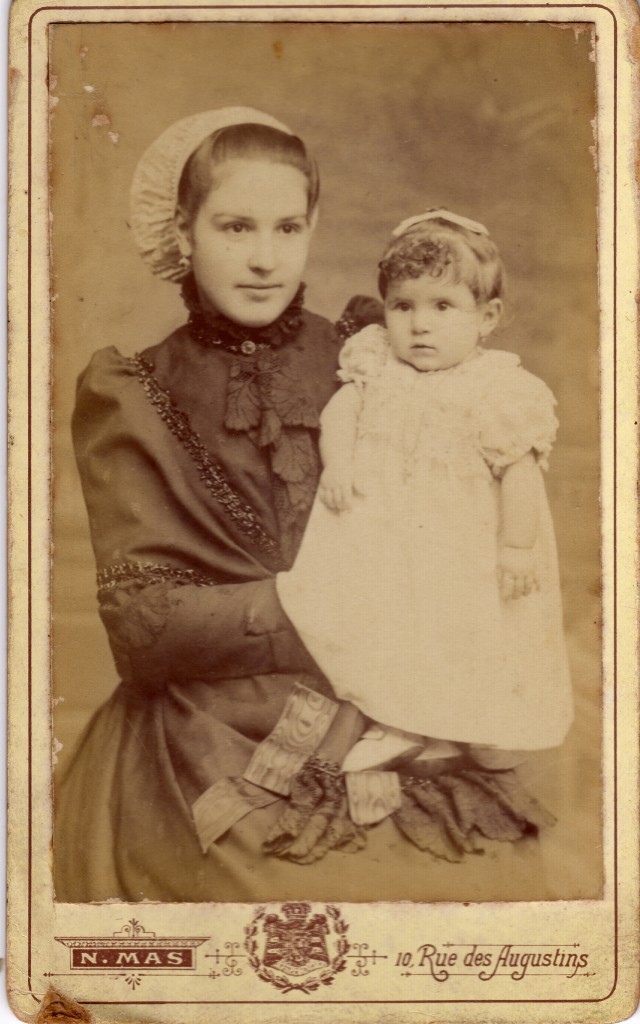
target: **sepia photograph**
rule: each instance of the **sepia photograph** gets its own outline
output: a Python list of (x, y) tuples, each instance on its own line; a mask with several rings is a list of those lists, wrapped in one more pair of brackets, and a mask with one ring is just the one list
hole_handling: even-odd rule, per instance
[(10, 302), (11, 634), (9, 869), (10, 998), (20, 1019), (189, 1024), (220, 1014), (232, 1024), (335, 1020), (341, 1004), (362, 1024), (497, 1021), (609, 1024), (637, 998), (637, 687), (634, 640), (635, 315), (630, 304), (637, 261), (628, 140), (619, 128), (632, 109), (629, 11), (600, 5), (423, 7), (77, 5), (44, 7), (18, 0), (12, 13)]
[(57, 900), (239, 901), (309, 897), (355, 901), (594, 898), (601, 894), (598, 328), (594, 29), (587, 24), (191, 25), (55, 25), (50, 36), (54, 441), (53, 685), (60, 774), (55, 784)]

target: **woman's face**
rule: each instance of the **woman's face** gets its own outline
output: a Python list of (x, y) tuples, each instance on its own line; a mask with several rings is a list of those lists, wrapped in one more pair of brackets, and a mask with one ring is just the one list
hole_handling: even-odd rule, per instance
[(232, 159), (216, 168), (214, 184), (191, 224), (187, 224), (183, 215), (177, 214), (176, 225), (183, 251), (191, 256), (192, 267), (202, 303), (205, 307), (222, 313), (235, 322), (251, 327), (260, 327), (270, 324), (287, 308), (299, 287), (306, 262), (315, 219), (309, 217), (307, 181), (302, 171), (287, 165), (252, 159)]

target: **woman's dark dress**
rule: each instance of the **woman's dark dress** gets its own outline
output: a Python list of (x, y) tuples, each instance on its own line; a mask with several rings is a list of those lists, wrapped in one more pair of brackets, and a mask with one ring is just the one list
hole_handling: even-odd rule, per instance
[(190, 811), (195, 800), (222, 778), (241, 776), (256, 745), (272, 731), (295, 682), (332, 695), (281, 610), (275, 594), (274, 573), (292, 563), (318, 479), (317, 416), (336, 388), (337, 338), (325, 320), (305, 311), (300, 329), (278, 349), (262, 349), (248, 356), (201, 344), (184, 328), (133, 360), (111, 348), (98, 352), (79, 381), (74, 438), (98, 568), (100, 610), (122, 682), (110, 700), (96, 713), (56, 794), (55, 871), (56, 899), (70, 903), (100, 900), (247, 901), (301, 898), (361, 901), (379, 899), (534, 899), (547, 895), (534, 843), (507, 844), (463, 867), (434, 860), (408, 843), (389, 820), (369, 831), (367, 847), (357, 854), (333, 852), (314, 865), (302, 866), (264, 855), (261, 842), (284, 806), (280, 799), (250, 812), (203, 854)]

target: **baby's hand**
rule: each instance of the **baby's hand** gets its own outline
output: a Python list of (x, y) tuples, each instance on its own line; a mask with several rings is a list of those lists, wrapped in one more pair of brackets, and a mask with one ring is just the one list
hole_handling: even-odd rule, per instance
[(330, 509), (338, 512), (350, 509), (352, 505), (353, 489), (352, 472), (346, 467), (327, 466), (323, 471), (320, 478), (318, 494), (323, 503)]
[(498, 568), (500, 595), (505, 600), (516, 599), (529, 594), (533, 591), (539, 589), (539, 584), (534, 557), (532, 549), (509, 547), (505, 546), (500, 549), (498, 563)]

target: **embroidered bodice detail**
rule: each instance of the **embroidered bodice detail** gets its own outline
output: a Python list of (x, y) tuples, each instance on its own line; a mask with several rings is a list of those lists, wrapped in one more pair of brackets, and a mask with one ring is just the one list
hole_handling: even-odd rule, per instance
[(278, 543), (264, 530), (257, 513), (232, 486), (222, 469), (207, 450), (197, 432), (192, 429), (187, 414), (176, 407), (169, 392), (162, 388), (154, 373), (154, 367), (149, 361), (138, 355), (131, 361), (147, 397), (159, 416), (188, 453), (198, 469), (201, 480), (215, 498), (223, 507), (231, 520), (263, 553), (274, 558), (278, 552)]
[(274, 478), (274, 500), (284, 558), (292, 557), (300, 538), (302, 527), (296, 529), (296, 521), (309, 512), (317, 486), (320, 471), (316, 440), (319, 421), (312, 385), (295, 369), (290, 350), (295, 343), (303, 324), (304, 284), (285, 311), (271, 324), (256, 329), (237, 324), (221, 314), (202, 309), (194, 279), (191, 274), (182, 285), (182, 295), (189, 312), (188, 328), (192, 337), (202, 345), (227, 352), (234, 357), (229, 369), (224, 425), (228, 430), (247, 433), (255, 445), (267, 455)]

